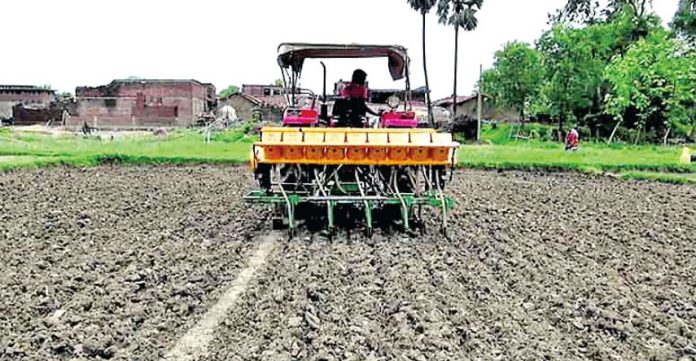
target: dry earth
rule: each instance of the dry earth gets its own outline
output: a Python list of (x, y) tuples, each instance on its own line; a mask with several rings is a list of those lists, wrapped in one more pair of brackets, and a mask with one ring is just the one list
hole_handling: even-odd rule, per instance
[[(379, 232), (370, 240), (356, 234), (330, 241), (305, 231), (298, 239), (281, 242), (215, 333), (206, 360), (412, 360), (495, 359), (696, 360), (696, 187), (634, 182), (572, 174), (543, 174), (459, 171), (449, 190), (458, 200), (448, 240), (434, 232), (417, 237)], [(255, 244), (249, 237), (265, 234), (266, 213), (239, 204), (238, 197), (253, 184), (245, 168), (195, 166), (76, 169), (51, 169), (0, 174), (0, 359), (70, 359), (74, 357), (144, 360), (157, 359), (208, 310), (245, 264)]]
[(246, 239), (254, 230), (258, 215), (237, 201), (251, 181), (235, 168), (196, 167), (178, 168), (137, 167), (133, 168), (101, 167), (93, 169), (56, 168), (0, 174), (0, 339), (0, 359), (46, 360), (69, 359), (75, 356), (140, 360), (154, 360), (211, 304), (244, 264), (247, 251), (253, 245)]

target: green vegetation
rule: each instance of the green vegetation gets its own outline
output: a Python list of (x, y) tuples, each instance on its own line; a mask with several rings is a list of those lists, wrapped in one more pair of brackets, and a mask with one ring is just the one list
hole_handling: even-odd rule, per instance
[(540, 53), (525, 43), (511, 42), (505, 45), (504, 49), (496, 53), (494, 68), (489, 70), (484, 74), (485, 94), (494, 98), (501, 105), (515, 109), (520, 114), (520, 118), (524, 119), (529, 105), (538, 93), (542, 84), (544, 70), (542, 66)]
[(678, 9), (672, 21), (671, 25), (677, 34), (681, 37), (691, 42), (692, 46), (696, 41), (696, 0), (680, 0), (679, 2)]
[(0, 133), (0, 169), (8, 169), (24, 167), (36, 167), (48, 165), (70, 165), (87, 166), (108, 162), (131, 163), (214, 163), (218, 162), (238, 164), (247, 162), (251, 144), (256, 138), (238, 130), (217, 133), (212, 138), (210, 143), (205, 143), (201, 134), (189, 131), (179, 131), (166, 136), (143, 135), (103, 139), (74, 135), (60, 135), (56, 136), (26, 132), (9, 132), (3, 129)]
[(221, 98), (225, 98), (237, 93), (240, 92), (240, 88), (237, 86), (235, 85), (231, 85), (229, 86), (221, 91), (220, 90), (219, 97)]
[[(553, 17), (554, 25), (539, 38), (534, 49), (519, 43), (510, 43), (497, 53), (494, 67), (486, 72), (482, 88), (497, 103), (526, 110), (532, 119), (551, 119), (556, 123), (560, 136), (569, 125), (579, 124), (586, 139), (590, 134), (608, 141), (665, 143), (670, 139), (679, 142), (696, 141), (696, 94), (693, 90), (696, 83), (696, 49), (693, 41), (693, 15), (688, 11), (694, 7), (694, 0), (682, 0), (671, 29), (665, 29), (657, 16), (651, 13), (649, 0), (613, 0), (605, 4), (591, 0), (568, 0), (566, 5)], [(535, 58), (540, 59), (541, 66), (532, 66), (536, 63)], [(535, 79), (541, 79), (541, 86), (536, 86)], [(526, 65), (528, 72), (518, 70)]]
[(668, 173), (646, 172), (627, 172), (622, 174), (621, 178), (625, 180), (636, 180), (657, 181), (665, 183), (680, 184), (696, 184), (696, 174), (678, 174)]
[[(503, 145), (516, 141), (550, 142), (555, 141), (555, 129), (552, 125), (533, 123), (517, 124), (501, 123), (499, 124), (486, 124), (482, 125), (482, 142), (490, 144)], [(554, 147), (561, 146), (557, 143), (550, 145)]]
[[(638, 132), (644, 129), (653, 129), (667, 133), (672, 129), (677, 135), (686, 136), (693, 134), (695, 122), (693, 107), (696, 100), (693, 89), (696, 85), (696, 52), (688, 53), (684, 43), (673, 40), (667, 31), (655, 30), (652, 34), (638, 41), (628, 49), (627, 53), (611, 62), (605, 71), (605, 76), (611, 88), (606, 105), (606, 112), (621, 120), (630, 111), (637, 119)], [(672, 56), (681, 53), (686, 55), (680, 56)]]
[[(696, 183), (696, 164), (687, 165), (677, 163), (682, 150), (678, 147), (640, 146), (583, 142), (578, 152), (566, 152), (560, 143), (543, 140), (552, 137), (553, 128), (547, 125), (527, 124), (522, 129), (503, 124), (495, 126), (485, 125), (482, 135), (485, 144), (464, 145), (459, 152), (459, 165), (463, 167), (485, 169), (553, 170), (568, 170), (595, 173), (614, 172), (627, 179), (654, 180), (675, 183)], [(190, 131), (179, 131), (166, 136), (146, 134), (135, 136), (103, 139), (74, 135), (51, 135), (26, 132), (13, 132), (0, 127), (0, 170), (57, 165), (93, 166), (105, 163), (144, 164), (148, 163), (163, 164), (208, 163), (242, 164), (248, 161), (251, 143), (258, 138), (241, 130), (233, 130), (215, 134), (209, 143), (205, 143), (201, 134)], [(509, 134), (523, 134), (530, 140), (515, 140)]]
[(565, 152), (562, 144), (553, 141), (554, 128), (549, 125), (531, 123), (522, 125), (501, 124), (493, 125), (489, 124), (482, 127), (482, 139), (484, 144), (464, 146), (459, 155), (460, 165), (468, 167), (498, 169), (533, 169), (611, 172), (618, 171), (650, 171), (684, 173), (696, 172), (696, 164), (686, 165), (678, 163), (682, 148), (677, 146), (669, 147), (650, 145), (637, 145), (611, 144), (583, 141), (578, 152)]
[(570, 170), (586, 172), (621, 171), (649, 171), (683, 173), (696, 172), (696, 164), (684, 165), (677, 162), (682, 149), (675, 147), (632, 146), (611, 146), (600, 144), (581, 144), (581, 148), (575, 152), (565, 152), (561, 144), (546, 142), (513, 142), (503, 145), (468, 145), (462, 148), (459, 153), (459, 165), (466, 167), (490, 169), (549, 170)]

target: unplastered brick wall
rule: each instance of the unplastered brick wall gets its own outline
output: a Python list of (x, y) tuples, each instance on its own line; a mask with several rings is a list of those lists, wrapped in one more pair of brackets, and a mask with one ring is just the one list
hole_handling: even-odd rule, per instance
[(76, 92), (79, 104), (77, 114), (70, 122), (74, 124), (80, 124), (87, 123), (102, 127), (111, 125), (118, 126), (146, 126), (150, 125), (187, 126), (195, 122), (199, 114), (207, 110), (207, 99), (209, 98), (210, 86), (206, 86), (195, 81), (130, 81), (122, 83), (115, 81), (108, 85), (94, 88), (84, 87), (78, 88)]

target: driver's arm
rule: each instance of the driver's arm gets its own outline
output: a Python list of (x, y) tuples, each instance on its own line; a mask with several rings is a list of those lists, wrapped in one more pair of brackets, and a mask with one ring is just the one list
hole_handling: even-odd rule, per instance
[(376, 116), (380, 116), (380, 112), (376, 112), (371, 109), (364, 100), (362, 103), (366, 112), (372, 115)]

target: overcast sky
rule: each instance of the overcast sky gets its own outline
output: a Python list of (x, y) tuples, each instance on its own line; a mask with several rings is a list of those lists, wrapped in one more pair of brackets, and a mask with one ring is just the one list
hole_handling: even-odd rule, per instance
[[(0, 56), (0, 84), (49, 84), (56, 90), (73, 92), (76, 86), (105, 84), (116, 78), (135, 76), (146, 78), (190, 78), (214, 83), (219, 90), (230, 84), (269, 83), (281, 76), (275, 57), (278, 44), (282, 42), (313, 42), (399, 44), (408, 48), (412, 62), (412, 86), (423, 86), (420, 15), (409, 7), (405, 0), (230, 0), (226, 1), (212, 0), (1, 0), (3, 50)], [(494, 53), (507, 41), (517, 40), (532, 42), (547, 28), (547, 14), (562, 6), (565, 0), (485, 0), (477, 31), (460, 35), (460, 94), (470, 93), (478, 76), (478, 64), (490, 67)], [(438, 24), (434, 14), (428, 17), (428, 62), (433, 99), (452, 94), (453, 29)], [(384, 59), (354, 59), (327, 61), (329, 82), (349, 78), (354, 67), (362, 67), (367, 73), (371, 88), (403, 88), (403, 82), (392, 82)], [(312, 59), (304, 67), (302, 86), (321, 91), (321, 67)], [(677, 0), (654, 0), (654, 11), (667, 23), (676, 11)]]

